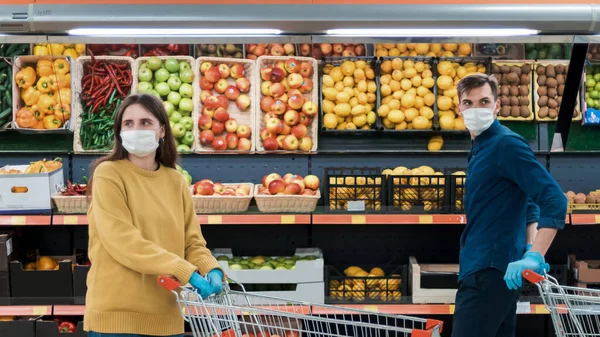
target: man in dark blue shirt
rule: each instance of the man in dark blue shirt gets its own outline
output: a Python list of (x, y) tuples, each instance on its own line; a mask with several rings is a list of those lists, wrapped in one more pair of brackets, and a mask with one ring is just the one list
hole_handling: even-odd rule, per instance
[(478, 74), (463, 78), (458, 84), (459, 108), (474, 141), (468, 159), (468, 170), (465, 185), (464, 207), (466, 212), (467, 224), (461, 238), (459, 288), (457, 292), (453, 326), (453, 337), (514, 337), (516, 324), (516, 305), (522, 281), (521, 273), (527, 268), (542, 274), (549, 269), (543, 258), (559, 229), (563, 228), (566, 215), (567, 199), (556, 182), (537, 160), (527, 142), (521, 137), (499, 123), (496, 119), (500, 106), (497, 82), (493, 75)]

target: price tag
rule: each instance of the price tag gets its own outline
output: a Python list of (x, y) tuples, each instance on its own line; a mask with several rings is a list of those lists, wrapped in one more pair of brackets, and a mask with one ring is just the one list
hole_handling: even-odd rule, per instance
[(366, 216), (364, 215), (353, 215), (351, 218), (352, 225), (353, 224), (366, 224)]
[(78, 225), (79, 223), (78, 219), (80, 218), (77, 216), (64, 216), (63, 219), (64, 225)]
[(595, 222), (596, 224), (600, 224), (600, 215), (595, 215)]
[(433, 222), (433, 216), (431, 215), (420, 215), (419, 218), (419, 224), (432, 224)]
[(32, 314), (35, 316), (48, 315), (49, 313), (48, 307), (46, 306), (33, 306), (32, 309)]
[(282, 215), (281, 218), (281, 224), (294, 224), (296, 223), (295, 219), (295, 215)]
[(536, 305), (535, 308), (535, 313), (540, 314), (549, 314), (549, 312), (545, 307), (544, 305)]
[(365, 209), (365, 202), (361, 200), (362, 201), (349, 201), (348, 204), (348, 211), (364, 211)]
[(517, 302), (517, 306), (516, 311), (517, 314), (530, 314), (531, 312), (531, 306), (530, 302)]
[(377, 305), (365, 305), (363, 309), (363, 310), (368, 311), (374, 312), (378, 312), (379, 310)]
[(25, 225), (26, 223), (26, 216), (12, 216), (11, 219), (11, 224), (14, 225)]
[(222, 224), (222, 216), (218, 215), (209, 215), (207, 218), (207, 223), (210, 224)]
[(455, 310), (455, 305), (449, 305), (449, 314), (454, 314)]

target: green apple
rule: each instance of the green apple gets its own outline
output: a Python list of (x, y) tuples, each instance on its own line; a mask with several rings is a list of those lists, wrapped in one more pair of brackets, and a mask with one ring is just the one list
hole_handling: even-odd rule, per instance
[(171, 91), (167, 83), (165, 82), (160, 82), (159, 84), (158, 82), (155, 88), (159, 95), (162, 96), (167, 96)]
[(187, 83), (183, 83), (179, 88), (179, 92), (182, 98), (192, 98), (193, 94), (193, 86)]
[(147, 93), (153, 95), (158, 98), (161, 99), (162, 99), (160, 95), (156, 89), (152, 89)]
[(187, 62), (186, 61), (183, 61), (179, 62), (179, 71), (182, 72), (185, 70), (189, 70), (191, 69), (191, 65)]
[(181, 141), (184, 145), (192, 146), (193, 143), (195, 138), (192, 132), (187, 130)]
[(157, 70), (156, 71), (154, 74), (154, 78), (159, 82), (165, 82), (169, 79), (170, 75), (168, 71), (169, 70), (163, 69), (165, 68), (161, 68)]
[(193, 127), (194, 123), (192, 118), (187, 116), (185, 116), (180, 119), (179, 123), (182, 124), (187, 131), (191, 131)]
[(234, 265), (230, 265), (229, 268), (229, 269), (234, 270), (243, 270), (243, 267), (239, 264), (232, 264)]
[(172, 91), (178, 91), (182, 83), (180, 79), (177, 77), (170, 77), (167, 81), (167, 83)]
[(171, 120), (169, 120), (170, 127), (172, 130), (175, 124), (176, 123)]
[(183, 144), (181, 144), (177, 146), (177, 152), (184, 153), (186, 153), (191, 152), (191, 148), (187, 145)]
[[(175, 123), (177, 123), (181, 120), (182, 116), (178, 111), (174, 111), (171, 115), (169, 119)], [(185, 127), (184, 130), (185, 132)]]
[(168, 58), (165, 62), (165, 67), (170, 73), (174, 73), (179, 71), (179, 62), (174, 58)]
[(274, 269), (277, 270), (289, 270), (284, 266), (278, 266)]
[(155, 71), (161, 68), (162, 64), (162, 61), (157, 57), (151, 57), (148, 59), (147, 66), (150, 70)]
[(174, 138), (180, 139), (185, 135), (186, 131), (184, 127), (180, 124), (176, 122), (172, 130)]
[(164, 101), (166, 102), (163, 102), (163, 105), (169, 117), (170, 117), (175, 110), (174, 104), (168, 101)]
[(259, 268), (261, 270), (274, 270), (272, 269), (274, 268), (269, 265), (265, 265)]
[[(192, 179), (191, 174), (190, 176), (187, 172), (185, 175), (184, 173), (184, 176), (188, 185), (191, 185), (192, 183)], [(179, 151), (182, 152), (190, 152), (191, 150), (190, 148), (190, 151)]]
[(194, 74), (192, 70), (190, 69), (186, 69), (180, 73), (180, 78), (183, 83), (192, 83), (192, 82), (194, 78)]
[(176, 164), (176, 170), (180, 172), (184, 172), (183, 168), (178, 164)]
[(598, 74), (594, 74), (593, 77), (596, 82), (600, 82), (600, 73), (596, 73)]
[(175, 106), (180, 104), (181, 99), (181, 95), (178, 92), (174, 91), (170, 91), (167, 96), (167, 100)]
[(193, 101), (189, 98), (182, 98), (180, 102), (179, 103), (179, 110), (183, 112), (191, 112), (193, 109)]
[(138, 83), (137, 90), (140, 93), (149, 93), (153, 88), (152, 84), (148, 82), (144, 81)]
[(146, 82), (150, 82), (152, 79), (153, 74), (151, 70), (150, 69), (145, 67), (139, 70), (138, 77), (139, 81)]

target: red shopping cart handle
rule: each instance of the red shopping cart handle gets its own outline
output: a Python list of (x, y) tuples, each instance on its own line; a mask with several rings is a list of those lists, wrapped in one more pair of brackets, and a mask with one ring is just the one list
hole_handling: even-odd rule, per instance
[(167, 276), (159, 276), (158, 281), (159, 285), (168, 290), (172, 291), (177, 289), (182, 286), (181, 285), (177, 280), (171, 277)]
[(538, 274), (531, 270), (526, 269), (526, 270), (523, 271), (522, 276), (528, 281), (533, 284), (535, 284), (539, 283), (544, 280), (544, 276)]

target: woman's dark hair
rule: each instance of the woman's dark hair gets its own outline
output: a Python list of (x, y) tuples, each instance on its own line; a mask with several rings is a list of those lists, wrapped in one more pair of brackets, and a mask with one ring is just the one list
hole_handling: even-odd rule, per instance
[(128, 153), (122, 144), (122, 140), (120, 135), (122, 126), (123, 115), (126, 109), (132, 105), (139, 104), (147, 111), (157, 118), (160, 124), (165, 130), (165, 137), (159, 142), (159, 146), (156, 152), (156, 159), (161, 165), (175, 169), (178, 156), (176, 144), (170, 125), (168, 115), (161, 100), (152, 95), (146, 94), (132, 94), (123, 101), (116, 112), (114, 128), (114, 146), (111, 153), (93, 162), (90, 167), (90, 177), (87, 192), (90, 197), (91, 195), (93, 176), (95, 169), (102, 163), (106, 161), (116, 161), (128, 158)]

